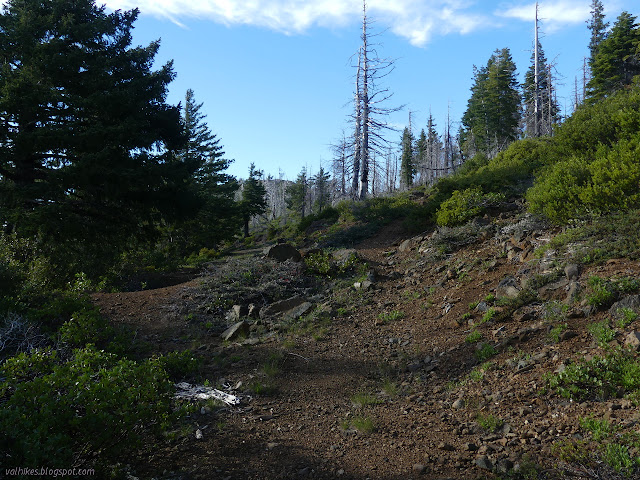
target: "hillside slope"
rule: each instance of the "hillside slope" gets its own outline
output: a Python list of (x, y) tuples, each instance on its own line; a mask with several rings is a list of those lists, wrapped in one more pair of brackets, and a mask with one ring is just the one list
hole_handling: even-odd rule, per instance
[[(186, 284), (149, 291), (94, 295), (93, 300), (112, 321), (134, 327), (146, 353), (189, 349), (202, 359), (200, 370), (189, 381), (212, 384), (242, 398), (240, 407), (204, 403), (164, 443), (150, 442), (131, 464), (131, 475), (141, 478), (230, 479), (320, 478), (373, 479), (578, 478), (633, 478), (638, 464), (624, 464), (624, 459), (637, 457), (637, 412), (624, 391), (587, 394), (576, 400), (563, 397), (548, 383), (548, 376), (602, 355), (632, 340), (640, 326), (633, 298), (633, 280), (640, 278), (640, 264), (623, 258), (583, 267), (545, 247), (558, 232), (534, 217), (516, 211), (474, 221), (456, 229), (443, 229), (407, 239), (396, 222), (357, 246), (358, 272), (333, 278), (312, 276), (301, 263), (275, 261), (257, 253), (212, 264), (203, 277)], [(618, 308), (593, 305), (593, 277), (624, 280), (632, 283), (616, 300), (627, 298), (626, 321), (616, 320)], [(246, 316), (249, 333), (224, 342), (219, 334), (236, 320), (228, 314), (234, 304), (263, 310), (260, 316)], [(294, 295), (301, 299), (298, 311), (277, 312), (264, 308)], [(617, 444), (627, 453), (618, 468), (600, 445)], [(608, 421), (599, 431), (588, 417)]]

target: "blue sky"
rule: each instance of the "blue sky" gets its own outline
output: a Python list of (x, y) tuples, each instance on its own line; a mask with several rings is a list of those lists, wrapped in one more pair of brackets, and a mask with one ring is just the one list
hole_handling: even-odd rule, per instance
[[(361, 0), (105, 0), (108, 9), (140, 8), (141, 14), (135, 25), (134, 43), (144, 45), (160, 37), (159, 65), (173, 58), (177, 78), (170, 86), (169, 103), (182, 102), (187, 89), (192, 88), (211, 129), (221, 140), (228, 158), (235, 159), (228, 173), (245, 178), (251, 161), (268, 174), (294, 179), (304, 165), (313, 173), (322, 165), (329, 168), (332, 155), (330, 145), (339, 139), (343, 128), (349, 133), (348, 120), (354, 88), (350, 57), (358, 50), (362, 4)], [(400, 129), (407, 125), (410, 110), (415, 133), (425, 126), (430, 111), (440, 131), (444, 129), (448, 110), (456, 128), (467, 106), (474, 65), (483, 66), (496, 49), (510, 48), (521, 80), (530, 64), (533, 35), (534, 1), (412, 0), (368, 0), (368, 14), (376, 25), (379, 56), (396, 59), (394, 71), (383, 82), (394, 94), (387, 106), (407, 105), (404, 110), (393, 115), (388, 121)], [(540, 1), (540, 40), (548, 60), (555, 64), (561, 107), (571, 113), (575, 78), (581, 82), (583, 58), (588, 54), (589, 31), (586, 26), (591, 2), (587, 0)], [(636, 0), (604, 0), (605, 12), (610, 23), (624, 10), (640, 16), (640, 3)], [(400, 140), (400, 132), (389, 135), (392, 141)]]

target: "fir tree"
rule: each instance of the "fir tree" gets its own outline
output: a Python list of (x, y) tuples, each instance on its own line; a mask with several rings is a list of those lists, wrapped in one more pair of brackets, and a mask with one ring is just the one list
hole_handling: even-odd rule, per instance
[(320, 167), (318, 173), (312, 177), (311, 181), (314, 189), (314, 198), (315, 196), (314, 206), (319, 214), (321, 213), (326, 206), (330, 204), (331, 200), (330, 183), (331, 178), (328, 172), (325, 172), (324, 168)]
[(198, 212), (196, 217), (179, 225), (185, 254), (203, 247), (215, 248), (219, 242), (233, 236), (238, 224), (234, 199), (238, 187), (237, 180), (224, 172), (231, 164), (231, 160), (225, 159), (223, 148), (220, 144), (220, 139), (213, 134), (205, 121), (206, 117), (201, 111), (203, 103), (196, 103), (193, 90), (189, 89), (186, 94), (182, 117), (183, 134), (185, 138), (185, 145), (175, 153), (182, 164), (191, 169), (193, 177), (191, 186), (194, 190), (194, 202), (190, 207)]
[(170, 221), (190, 213), (181, 209), (193, 193), (184, 188), (191, 174), (190, 170), (170, 153), (181, 144), (179, 108), (166, 104), (167, 86), (174, 77), (171, 61), (154, 72), (152, 65), (159, 48), (157, 40), (146, 47), (131, 47), (132, 29), (139, 10), (107, 12), (89, 0), (8, 0), (0, 14), (0, 169), (0, 222), (7, 230), (33, 237), (55, 249), (66, 249), (64, 259), (95, 257), (95, 252), (117, 254), (118, 247), (153, 234), (160, 219)]
[(249, 171), (249, 177), (244, 181), (242, 191), (242, 196), (239, 207), (242, 216), (244, 233), (245, 238), (249, 236), (249, 223), (252, 217), (263, 214), (267, 211), (268, 204), (266, 196), (266, 189), (260, 179), (263, 175), (263, 172), (255, 169), (255, 165), (251, 163)]
[(290, 185), (286, 188), (286, 197), (285, 199), (288, 209), (300, 215), (301, 218), (304, 218), (306, 214), (306, 209), (308, 197), (309, 183), (306, 168), (303, 167), (295, 182)]
[(607, 38), (601, 42), (592, 65), (592, 77), (588, 84), (589, 103), (593, 103), (608, 96), (618, 90), (631, 83), (634, 76), (640, 74), (640, 30), (636, 22), (636, 17), (631, 15), (627, 12), (622, 12), (616, 22)]
[(518, 137), (520, 117), (520, 97), (516, 75), (516, 67), (508, 48), (496, 50), (489, 60), (486, 67), (474, 70), (474, 83), (471, 89), (471, 95), (467, 109), (462, 118), (462, 128), (461, 142), (466, 156), (472, 156), (479, 153), (492, 157), (504, 149)]
[(401, 156), (401, 168), (400, 179), (401, 189), (410, 189), (413, 185), (413, 179), (416, 172), (414, 161), (414, 141), (413, 136), (409, 128), (405, 126), (401, 142), (402, 151)]
[(600, 45), (606, 37), (607, 30), (609, 23), (604, 21), (605, 19), (603, 3), (599, 0), (592, 0), (591, 7), (591, 17), (587, 24), (591, 34), (589, 45), (590, 56), (589, 57), (589, 66), (592, 68)]

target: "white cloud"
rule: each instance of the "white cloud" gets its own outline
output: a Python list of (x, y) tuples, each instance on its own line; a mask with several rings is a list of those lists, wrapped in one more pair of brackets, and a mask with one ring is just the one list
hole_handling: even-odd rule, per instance
[[(129, 9), (137, 7), (145, 14), (167, 18), (179, 24), (190, 18), (207, 19), (228, 25), (244, 24), (265, 27), (287, 34), (301, 33), (313, 26), (330, 27), (341, 27), (360, 18), (362, 11), (362, 0), (156, 0), (104, 0), (110, 9)], [(472, 15), (467, 9), (477, 2), (461, 0), (368, 0), (368, 12), (380, 27), (391, 29), (395, 34), (408, 39), (415, 46), (425, 46), (434, 36), (454, 33), (465, 34), (486, 25), (487, 21), (478, 15)]]
[[(546, 33), (551, 33), (569, 25), (581, 24), (588, 20), (590, 16), (590, 3), (583, 0), (556, 0), (539, 2), (539, 9), (538, 16), (541, 23), (541, 27)], [(535, 2), (511, 7), (500, 11), (496, 11), (494, 15), (510, 19), (533, 22), (535, 18)]]

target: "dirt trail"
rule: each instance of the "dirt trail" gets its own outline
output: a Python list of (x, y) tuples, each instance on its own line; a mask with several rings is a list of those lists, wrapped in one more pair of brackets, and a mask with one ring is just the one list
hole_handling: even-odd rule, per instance
[[(594, 347), (582, 333), (558, 344), (550, 344), (546, 330), (531, 328), (536, 319), (522, 315), (500, 324), (488, 322), (476, 328), (491, 344), (504, 344), (485, 371), (478, 368), (476, 345), (465, 342), (472, 328), (462, 319), (471, 316), (469, 305), (483, 300), (506, 275), (515, 275), (523, 264), (507, 260), (499, 243), (491, 240), (470, 246), (438, 262), (427, 262), (415, 248), (397, 249), (404, 236), (397, 222), (356, 248), (377, 273), (373, 288), (365, 292), (350, 289), (344, 297), (325, 296), (321, 302), (329, 311), (330, 321), (304, 329), (282, 330), (256, 344), (222, 343), (217, 331), (202, 329), (210, 315), (201, 303), (203, 279), (155, 290), (113, 294), (95, 294), (94, 301), (111, 320), (129, 325), (158, 353), (191, 348), (205, 359), (201, 375), (215, 385), (235, 386), (244, 403), (239, 407), (202, 411), (186, 421), (184, 432), (165, 444), (148, 445), (132, 467), (139, 478), (236, 479), (344, 478), (349, 479), (462, 479), (493, 478), (488, 468), (504, 471), (525, 466), (528, 461), (548, 463), (552, 442), (575, 435), (581, 410), (573, 403), (538, 396), (544, 371), (552, 371), (575, 352), (590, 353)], [(571, 319), (571, 329), (581, 333), (585, 318)], [(488, 429), (480, 419), (497, 418), (502, 425)], [(611, 405), (590, 405), (594, 412), (604, 414)], [(629, 271), (625, 262), (607, 267), (611, 270)], [(517, 369), (510, 362), (537, 357)], [(204, 438), (196, 440), (194, 430), (199, 429)], [(483, 314), (472, 313), (477, 322)], [(265, 388), (257, 394), (256, 384)], [(623, 415), (632, 415), (622, 406)]]

